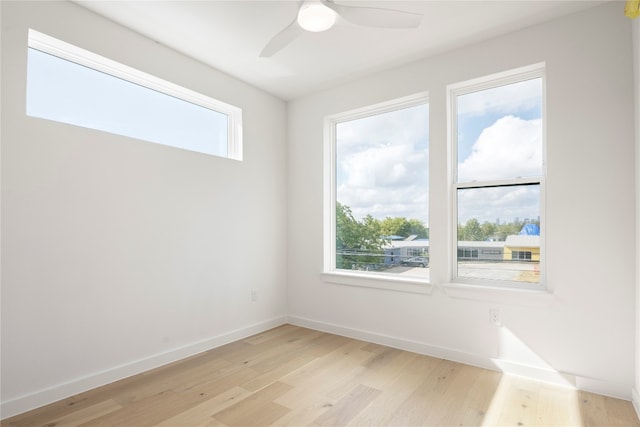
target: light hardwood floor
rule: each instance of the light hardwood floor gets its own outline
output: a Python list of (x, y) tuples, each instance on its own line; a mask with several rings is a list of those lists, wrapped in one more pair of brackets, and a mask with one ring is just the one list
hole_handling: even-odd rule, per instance
[(151, 426), (185, 427), (194, 426), (503, 426), (640, 426), (630, 402), (504, 375), (496, 372), (290, 325), (286, 325), (151, 371), (104, 386), (3, 421), (1, 426), (130, 426), (134, 427)]

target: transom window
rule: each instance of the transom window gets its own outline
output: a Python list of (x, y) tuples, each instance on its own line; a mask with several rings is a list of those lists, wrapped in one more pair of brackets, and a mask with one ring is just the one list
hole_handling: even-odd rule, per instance
[[(454, 216), (453, 275), (455, 281), (472, 283), (519, 287), (540, 287), (542, 283), (540, 273), (540, 257), (542, 245), (542, 208), (544, 177), (544, 66), (536, 66), (449, 86), (452, 164), (453, 170), (452, 200)], [(501, 248), (503, 256), (499, 260), (494, 256), (479, 256), (477, 251), (468, 249), (473, 243)], [(480, 255), (490, 254), (482, 251)]]
[(29, 30), (27, 88), (27, 115), (98, 130), (174, 147), (238, 160), (242, 160), (242, 111), (238, 108), (131, 68), (33, 30)]

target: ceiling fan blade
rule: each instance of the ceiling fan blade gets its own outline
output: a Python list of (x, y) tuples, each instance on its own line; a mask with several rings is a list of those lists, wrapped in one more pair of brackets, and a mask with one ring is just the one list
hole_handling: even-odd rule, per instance
[(259, 56), (262, 57), (270, 57), (279, 51), (299, 36), (301, 35), (304, 30), (299, 25), (296, 18), (290, 24), (272, 38), (263, 49)]
[(391, 9), (340, 5), (328, 0), (321, 0), (323, 4), (334, 11), (345, 20), (357, 25), (384, 28), (415, 28), (419, 26), (423, 15), (415, 13), (407, 12)]

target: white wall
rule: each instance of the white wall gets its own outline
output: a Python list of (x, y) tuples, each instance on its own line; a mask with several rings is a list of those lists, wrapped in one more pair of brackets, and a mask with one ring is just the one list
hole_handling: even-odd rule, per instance
[[(136, 34), (71, 3), (43, 2), (1, 2), (2, 14), (2, 344), (2, 418), (88, 388), (272, 327), (286, 321), (286, 103)], [(25, 78), (28, 28), (32, 28), (244, 109), (244, 162), (238, 162), (25, 116)], [(258, 302), (251, 302), (250, 288), (258, 289)]]
[[(289, 310), (293, 322), (489, 367), (499, 365), (510, 371), (546, 378), (566, 378), (577, 387), (629, 399), (634, 382), (635, 268), (634, 164), (633, 87), (630, 20), (623, 15), (620, 3), (615, 2), (575, 15), (375, 75), (289, 103), (289, 270), (288, 283)], [(447, 205), (446, 167), (446, 85), (542, 61), (547, 63), (547, 120), (546, 269), (551, 295), (516, 297), (487, 292), (473, 298), (453, 298), (439, 286), (447, 281), (447, 212), (440, 207)], [(430, 92), (430, 185), (431, 276), (437, 286), (430, 296), (326, 283), (322, 280), (323, 148), (323, 118), (328, 115), (426, 90)], [(489, 308), (501, 308), (503, 329), (489, 323)]]

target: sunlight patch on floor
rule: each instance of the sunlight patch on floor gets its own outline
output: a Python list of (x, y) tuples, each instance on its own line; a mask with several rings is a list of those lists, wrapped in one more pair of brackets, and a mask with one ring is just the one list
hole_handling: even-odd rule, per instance
[(499, 335), (498, 346), (498, 357), (491, 360), (503, 374), (502, 378), (494, 395), (483, 422), (484, 426), (508, 425), (521, 426), (582, 426), (579, 396), (574, 377), (557, 371), (506, 326), (499, 326), (498, 331)]
[(526, 379), (521, 377), (505, 374), (502, 378), (481, 425), (486, 426), (502, 426), (506, 425), (519, 426), (583, 426), (581, 417), (578, 390)]

